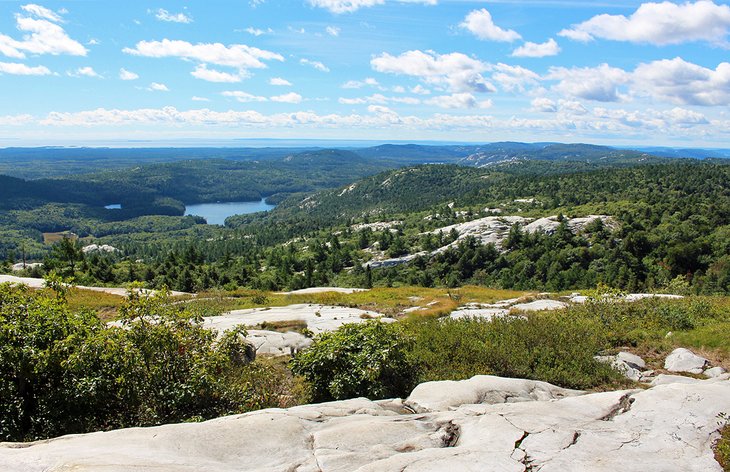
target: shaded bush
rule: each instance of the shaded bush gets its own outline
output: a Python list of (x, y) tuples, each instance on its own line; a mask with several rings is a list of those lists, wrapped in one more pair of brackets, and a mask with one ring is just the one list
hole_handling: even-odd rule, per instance
[(281, 404), (287, 373), (261, 363), (248, 364), (252, 350), (244, 341), (240, 330), (227, 333), (220, 341), (181, 305), (169, 305), (164, 295), (147, 298), (134, 295), (120, 309), (123, 326), (106, 326), (91, 312), (72, 313), (64, 298), (64, 293), (47, 290), (36, 292), (0, 284), (0, 412), (0, 440), (28, 440), (96, 430), (203, 419)]

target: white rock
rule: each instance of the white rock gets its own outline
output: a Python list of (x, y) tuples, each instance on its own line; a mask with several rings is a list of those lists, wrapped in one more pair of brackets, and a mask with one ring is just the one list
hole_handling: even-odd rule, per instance
[[(41, 288), (45, 287), (45, 280), (41, 278), (20, 277), (9, 275), (4, 275), (0, 274), (0, 283), (9, 283), (19, 285), (25, 285), (31, 288)], [(100, 292), (125, 297), (128, 295), (128, 288), (112, 287), (95, 287), (78, 285), (73, 287), (84, 290)], [(171, 291), (171, 295), (173, 296), (188, 295), (185, 292)], [(155, 290), (142, 289), (141, 293), (156, 293)]]
[(25, 270), (31, 270), (37, 268), (43, 267), (43, 263), (39, 262), (31, 263), (25, 263), (19, 262), (21, 263), (16, 263), (12, 265), (12, 268), (11, 268), (13, 272), (17, 272)]
[(352, 294), (352, 293), (368, 291), (368, 289), (358, 288), (327, 287), (311, 287), (309, 288), (302, 289), (286, 292), (278, 292), (276, 293), (286, 295), (309, 294), (323, 293), (330, 292), (334, 292), (348, 294)]
[(635, 366), (621, 359), (617, 354), (613, 356), (594, 356), (594, 359), (602, 363), (610, 365), (615, 370), (627, 378), (634, 381), (640, 381), (642, 377), (641, 370)]
[(509, 310), (501, 308), (471, 308), (463, 307), (452, 312), (449, 317), (453, 319), (472, 318), (477, 318), (486, 320), (490, 320), (494, 318), (500, 318), (509, 315)]
[(253, 345), (258, 356), (262, 354), (275, 356), (292, 355), (310, 346), (313, 340), (297, 332), (281, 332), (262, 330), (247, 330), (246, 340)]
[(118, 249), (110, 245), (103, 245), (91, 244), (82, 248), (82, 252), (86, 254), (95, 252), (112, 253), (119, 252)]
[(353, 308), (336, 306), (329, 306), (313, 304), (296, 304), (281, 307), (259, 308), (231, 311), (219, 316), (204, 317), (204, 327), (222, 331), (230, 329), (240, 325), (247, 326), (255, 326), (264, 323), (273, 323), (289, 321), (303, 321), (311, 331), (315, 334), (325, 331), (332, 331), (347, 323), (360, 323), (370, 319), (378, 318), (385, 322), (394, 322), (394, 319), (385, 317), (380, 313)]
[(684, 372), (697, 374), (701, 374), (703, 371), (709, 364), (708, 360), (695, 354), (690, 350), (683, 348), (677, 348), (666, 358), (664, 366), (665, 369), (671, 372)]
[(628, 352), (622, 351), (617, 354), (617, 358), (623, 361), (633, 367), (637, 369), (642, 370), (646, 368), (646, 364), (644, 360), (639, 356)]
[(537, 400), (545, 400), (577, 395), (583, 395), (582, 391), (564, 389), (544, 382), (530, 380), (506, 378), (484, 375), (461, 381), (444, 381), (428, 382), (418, 385), (403, 403), (416, 412), (443, 411), (466, 404), (488, 404)]
[(713, 367), (708, 369), (704, 371), (704, 375), (709, 378), (715, 378), (719, 377), (727, 372), (723, 367), (717, 366), (718, 367)]
[[(357, 471), (361, 472), (422, 471), (463, 471), (524, 472), (528, 467), (545, 472), (657, 472), (661, 471), (722, 472), (710, 449), (717, 436), (717, 414), (730, 410), (730, 381), (697, 380), (689, 384), (672, 383), (643, 390), (607, 392), (513, 403), (475, 404), (482, 389), (469, 388), (473, 394), (462, 397), (470, 405), (452, 401), (454, 389), (444, 389), (439, 399), (437, 389), (431, 389), (432, 405), (442, 404), (444, 411), (398, 415), (399, 400), (373, 401), (359, 399), (303, 406), (287, 409), (272, 409), (197, 423), (188, 423), (70, 436), (20, 445), (9, 443), (0, 444), (0, 469), (4, 472), (35, 472), (48, 471), (105, 472), (242, 471)], [(515, 392), (519, 398), (533, 397), (551, 390), (528, 385), (521, 379), (497, 379), (503, 392)], [(472, 380), (462, 382), (474, 387)]]
[(700, 379), (695, 379), (695, 378), (677, 375), (659, 374), (651, 381), (650, 385), (653, 386), (663, 385), (675, 383), (688, 384), (694, 384), (701, 381)]
[(531, 302), (518, 304), (512, 306), (511, 308), (515, 310), (522, 311), (532, 311), (555, 310), (566, 308), (569, 305), (560, 301), (545, 299), (547, 300), (536, 300)]

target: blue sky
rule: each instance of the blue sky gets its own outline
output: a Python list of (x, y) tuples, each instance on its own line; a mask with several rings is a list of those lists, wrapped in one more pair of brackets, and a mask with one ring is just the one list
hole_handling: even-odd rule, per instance
[(489, 141), (513, 140), (726, 147), (730, 133), (730, 7), (727, 2), (547, 1), (377, 0), (263, 0), (164, 2), (73, 1), (32, 3), (0, 0), (0, 146), (98, 143), (106, 141), (264, 138)]

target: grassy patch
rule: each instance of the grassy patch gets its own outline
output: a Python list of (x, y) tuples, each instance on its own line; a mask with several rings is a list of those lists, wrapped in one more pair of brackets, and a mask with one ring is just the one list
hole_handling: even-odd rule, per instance
[(725, 472), (730, 472), (730, 425), (727, 424), (720, 430), (721, 436), (717, 443), (714, 445), (715, 458)]
[(69, 308), (73, 311), (77, 311), (83, 309), (89, 309), (95, 312), (104, 321), (112, 320), (116, 318), (118, 309), (123, 303), (126, 298), (103, 292), (79, 289), (74, 287), (67, 292), (67, 299)]
[(255, 329), (260, 329), (269, 331), (286, 332), (292, 332), (292, 331), (301, 333), (308, 332), (307, 323), (302, 320), (284, 320), (280, 321), (267, 321), (262, 323), (255, 327)]

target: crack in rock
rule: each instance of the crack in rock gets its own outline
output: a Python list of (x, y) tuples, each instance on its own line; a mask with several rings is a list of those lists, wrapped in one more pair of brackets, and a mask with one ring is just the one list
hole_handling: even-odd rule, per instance
[(618, 402), (609, 412), (609, 413), (598, 419), (604, 421), (611, 421), (617, 416), (624, 413), (628, 412), (635, 400), (632, 396), (635, 392), (629, 392), (621, 397)]

